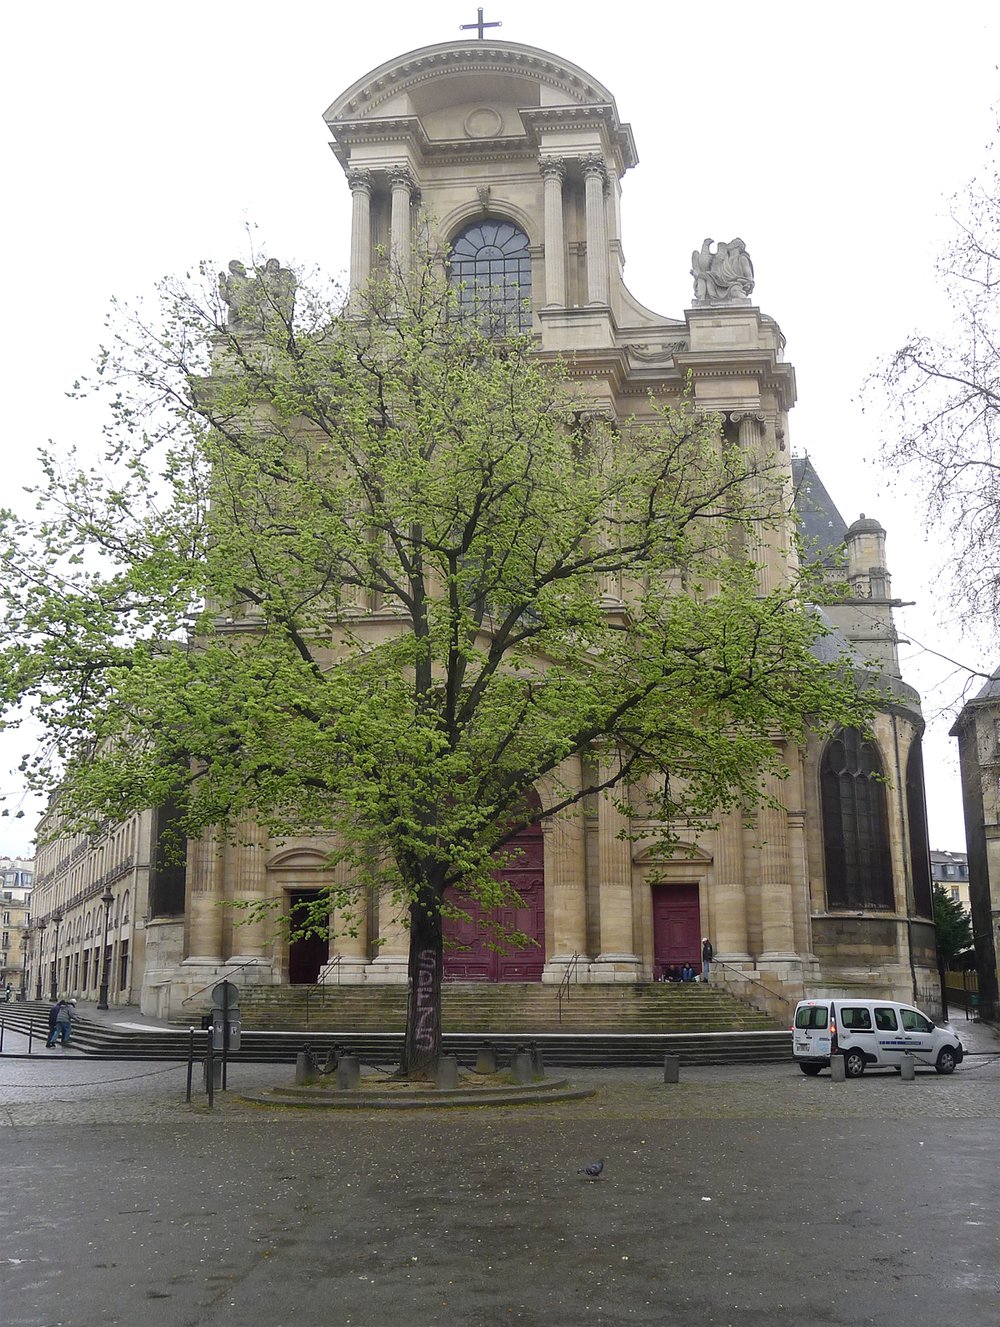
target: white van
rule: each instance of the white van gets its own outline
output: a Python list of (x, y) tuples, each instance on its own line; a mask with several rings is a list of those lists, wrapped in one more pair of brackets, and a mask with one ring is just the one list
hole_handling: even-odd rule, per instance
[(859, 1078), (867, 1067), (900, 1067), (905, 1054), (911, 1054), (917, 1066), (934, 1067), (940, 1074), (951, 1074), (964, 1057), (962, 1042), (951, 1029), (937, 1025), (923, 1013), (911, 1006), (886, 1000), (821, 998), (799, 1001), (796, 1007), (792, 1029), (794, 1055), (803, 1074), (814, 1075), (830, 1065), (832, 1055), (843, 1055), (846, 1077)]

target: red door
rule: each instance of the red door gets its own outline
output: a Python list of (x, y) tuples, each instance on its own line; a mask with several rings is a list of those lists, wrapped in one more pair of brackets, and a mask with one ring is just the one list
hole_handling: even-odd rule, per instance
[[(455, 891), (455, 903), (467, 912), (469, 919), (444, 919), (444, 975), (446, 979), (497, 982), (540, 981), (544, 964), (544, 895), (543, 840), (540, 825), (534, 825), (512, 840), (511, 850), (520, 854), (512, 863), (497, 872), (497, 878), (505, 880), (517, 893), (521, 901), (489, 912)], [(505, 945), (506, 952), (498, 952), (491, 946), (497, 941), (493, 927), (497, 922), (507, 931), (518, 930), (537, 942), (519, 950)]]
[[(317, 982), (321, 968), (329, 960), (329, 939), (327, 935), (311, 935), (291, 940), (289, 944), (289, 985), (311, 985)], [(297, 915), (312, 901), (316, 894), (316, 889), (289, 892), (289, 910), (293, 927), (298, 919)]]
[(685, 963), (693, 964), (697, 973), (701, 971), (701, 935), (698, 884), (652, 886), (653, 931), (654, 941), (654, 976), (659, 980), (667, 967), (679, 968)]

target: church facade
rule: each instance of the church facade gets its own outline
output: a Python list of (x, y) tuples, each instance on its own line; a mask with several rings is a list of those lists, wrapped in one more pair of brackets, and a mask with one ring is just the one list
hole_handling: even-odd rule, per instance
[[(539, 354), (566, 362), (596, 410), (616, 421), (652, 418), (650, 399), (676, 403), (687, 390), (752, 455), (773, 458), (783, 471), (789, 517), (754, 549), (763, 593), (780, 585), (794, 565), (795, 506), (823, 554), (844, 547), (850, 596), (831, 610), (831, 647), (879, 663), (885, 697), (873, 734), (850, 731), (782, 755), (791, 773), (749, 825), (736, 812), (667, 860), (641, 837), (622, 838), (623, 815), (611, 800), (594, 797), (526, 834), (509, 873), (523, 904), (504, 919), (534, 938), (535, 946), (505, 956), (486, 947), (474, 922), (454, 928), (445, 973), (458, 980), (505, 981), (651, 981), (684, 962), (699, 962), (703, 936), (711, 938), (718, 961), (713, 979), (781, 1003), (811, 991), (860, 991), (936, 1005), (936, 970), (920, 751), (919, 698), (900, 678), (883, 529), (867, 518), (846, 527), (808, 462), (792, 462), (788, 424), (797, 389), (780, 328), (754, 301), (754, 271), (743, 241), (705, 242), (692, 254), (692, 302), (679, 318), (660, 315), (641, 305), (624, 284), (622, 181), (638, 161), (632, 129), (620, 120), (613, 94), (579, 67), (550, 53), (517, 44), (477, 40), (426, 47), (385, 63), (336, 98), (324, 116), (351, 198), (351, 300), (387, 265), (404, 273), (424, 241), (447, 248), (452, 272), (471, 292), (484, 292), (534, 336)], [(386, 899), (375, 898), (351, 935), (332, 917), (330, 937), (287, 943), (262, 921), (242, 926), (222, 901), (275, 898), (288, 914), (327, 883), (328, 842), (307, 838), (249, 847), (252, 831), (228, 845), (208, 838), (190, 845), (183, 884), (145, 892), (141, 975), (133, 970), (131, 986), (147, 1014), (184, 1017), (184, 1003), (223, 974), (263, 984), (406, 982), (408, 934)], [(54, 851), (36, 917), (64, 909)], [(73, 904), (86, 910), (90, 897), (78, 871)], [(47, 970), (46, 931), (38, 934), (38, 970)], [(155, 833), (146, 865), (155, 871)]]

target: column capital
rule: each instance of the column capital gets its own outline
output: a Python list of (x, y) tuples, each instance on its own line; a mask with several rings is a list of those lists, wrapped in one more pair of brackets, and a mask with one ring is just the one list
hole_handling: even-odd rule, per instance
[(416, 188), (416, 182), (412, 172), (408, 165), (400, 164), (389, 169), (388, 176), (392, 189), (404, 188), (412, 194)]
[(352, 168), (347, 173), (347, 181), (352, 193), (363, 192), (371, 195), (373, 188), (373, 176), (369, 170), (358, 168)]
[(743, 411), (733, 411), (729, 413), (729, 418), (733, 424), (739, 424), (745, 421), (751, 421), (762, 425), (766, 423), (767, 417), (765, 412), (757, 410), (745, 410)]
[(600, 178), (602, 185), (607, 185), (608, 179), (607, 167), (604, 158), (599, 154), (589, 154), (580, 158), (580, 166), (585, 180), (592, 177)]
[(539, 171), (546, 180), (552, 178), (562, 182), (566, 174), (566, 161), (561, 157), (552, 156), (539, 159)]

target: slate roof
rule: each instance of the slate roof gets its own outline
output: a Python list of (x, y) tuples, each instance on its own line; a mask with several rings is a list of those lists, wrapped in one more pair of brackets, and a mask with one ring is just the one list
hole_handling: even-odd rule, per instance
[(818, 557), (825, 562), (842, 550), (848, 527), (818, 475), (808, 455), (791, 459), (795, 509), (809, 550), (815, 549)]

